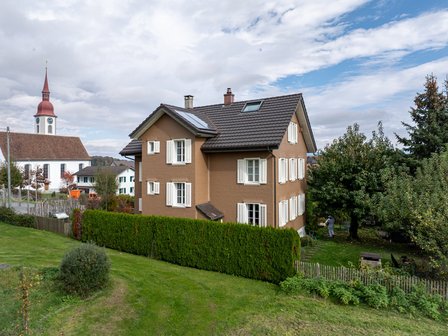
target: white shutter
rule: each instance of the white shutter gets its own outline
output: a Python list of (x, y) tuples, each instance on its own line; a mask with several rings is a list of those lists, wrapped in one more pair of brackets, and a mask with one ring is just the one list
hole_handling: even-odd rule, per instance
[(247, 207), (245, 203), (237, 203), (237, 222), (245, 224), (248, 223), (248, 214)]
[(279, 216), (279, 227), (281, 227), (285, 225), (283, 215), (283, 203), (281, 202), (279, 202), (278, 212)]
[(154, 141), (154, 153), (160, 153), (160, 141)]
[(287, 180), (288, 182), (288, 166), (287, 161), (289, 161), (285, 158), (284, 157), (283, 161), (284, 177), (284, 181), (283, 181), (285, 184)]
[(142, 163), (140, 160), (138, 163), (138, 170), (139, 178), (139, 182), (142, 182)]
[(305, 177), (305, 159), (301, 158), (299, 158), (298, 161), (298, 169), (297, 169), (299, 180), (303, 180)]
[(295, 207), (294, 199), (292, 196), (289, 201), (289, 220), (291, 221), (295, 219), (294, 214), (294, 205)]
[(287, 174), (286, 159), (282, 158), (279, 158), (278, 161), (278, 169), (279, 179), (279, 183), (285, 183), (287, 179)]
[(288, 136), (287, 134), (288, 140), (289, 141), (287, 142), (292, 143), (292, 123), (290, 122), (288, 126), (288, 132), (287, 130)]
[(160, 192), (160, 182), (153, 182), (154, 184), (154, 194), (159, 194)]
[(305, 210), (305, 195), (306, 194), (302, 193), (298, 195), (298, 215), (300, 216), (304, 214)]
[(138, 198), (138, 211), (140, 211), (141, 213), (142, 209), (142, 198)]
[(146, 185), (147, 189), (147, 194), (149, 195), (153, 194), (151, 191), (151, 183), (154, 183), (150, 181), (147, 181), (147, 187)]
[(293, 142), (294, 144), (298, 143), (298, 125), (295, 123), (293, 123), (293, 131), (294, 137)]
[(172, 140), (167, 140), (166, 145), (166, 163), (168, 164), (172, 164), (174, 160), (173, 159), (173, 155), (175, 154), (174, 145), (174, 141)]
[(260, 217), (260, 226), (263, 227), (267, 227), (267, 206), (265, 204), (261, 204), (259, 205)]
[(289, 207), (288, 200), (284, 200), (283, 203), (284, 201), (284, 211), (285, 225), (288, 221), (288, 217), (289, 219), (288, 213)]
[(241, 159), (237, 160), (237, 183), (243, 184), (246, 182), (247, 178), (246, 160), (244, 159)]
[(185, 139), (185, 163), (191, 163), (192, 161), (192, 150), (191, 139)]
[(168, 206), (172, 206), (173, 204), (173, 198), (175, 190), (174, 185), (174, 183), (168, 182), (166, 184), (166, 205)]
[(266, 184), (267, 182), (267, 159), (261, 159), (259, 160), (260, 184)]
[(295, 181), (297, 178), (297, 159), (295, 158), (290, 158), (289, 161), (289, 180), (291, 181)]
[(192, 184), (190, 183), (185, 183), (185, 206), (187, 207), (191, 207), (192, 195)]

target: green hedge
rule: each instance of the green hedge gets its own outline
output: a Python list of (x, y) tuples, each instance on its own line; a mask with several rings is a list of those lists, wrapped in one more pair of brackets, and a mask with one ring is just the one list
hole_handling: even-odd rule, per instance
[(13, 210), (15, 209), (4, 207), (0, 207), (0, 221), (10, 224), (18, 226), (31, 227), (33, 227), (35, 220), (33, 216), (24, 214), (18, 214)]
[(277, 283), (295, 274), (294, 261), (299, 259), (300, 247), (300, 239), (297, 233), (291, 229), (260, 228), (247, 225), (228, 223), (220, 223), (203, 220), (198, 220), (179, 218), (112, 213), (96, 210), (88, 210), (83, 213), (82, 226), (82, 241), (92, 241), (99, 245), (135, 254), (147, 256), (185, 266), (214, 271)]

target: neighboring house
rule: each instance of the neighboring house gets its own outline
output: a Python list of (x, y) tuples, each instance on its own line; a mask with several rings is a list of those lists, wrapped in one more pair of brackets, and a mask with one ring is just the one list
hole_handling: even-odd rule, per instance
[(121, 165), (123, 166), (90, 166), (83, 169), (75, 173), (75, 183), (77, 184), (77, 188), (89, 194), (95, 194), (95, 177), (99, 172), (104, 171), (110, 172), (116, 176), (118, 187), (116, 194), (118, 195), (123, 194), (134, 196), (134, 170), (127, 166)]
[[(24, 172), (25, 176), (32, 175), (29, 173), (41, 168), (44, 180), (45, 191), (58, 191), (64, 184), (62, 177), (64, 172), (74, 172), (90, 165), (90, 158), (84, 146), (78, 137), (64, 136), (56, 135), (56, 117), (53, 106), (49, 100), (50, 94), (46, 71), (42, 96), (42, 100), (38, 106), (37, 112), (34, 116), (35, 124), (35, 134), (9, 132), (10, 153), (11, 161), (14, 161)], [(0, 161), (4, 162), (7, 158), (7, 132), (0, 132)]]
[(304, 227), (307, 152), (316, 152), (316, 146), (303, 99), (301, 94), (296, 94), (246, 101), (236, 102), (230, 88), (224, 96), (224, 103), (206, 106), (193, 107), (193, 96), (185, 96), (185, 107), (162, 104), (129, 135), (133, 140), (119, 153), (125, 157), (133, 156), (136, 164), (136, 196), (139, 200), (141, 213), (146, 214), (193, 218), (219, 219), (228, 222), (238, 222), (261, 226), (290, 227), (298, 230)]

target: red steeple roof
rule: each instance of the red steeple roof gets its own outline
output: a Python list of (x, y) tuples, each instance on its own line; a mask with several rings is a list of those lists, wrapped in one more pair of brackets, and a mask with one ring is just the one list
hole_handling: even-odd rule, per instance
[(49, 100), (50, 93), (49, 88), (47, 76), (47, 68), (46, 68), (44, 84), (42, 91), (42, 101), (39, 103), (35, 117), (40, 116), (46, 116), (57, 117), (54, 113), (54, 109), (52, 104)]

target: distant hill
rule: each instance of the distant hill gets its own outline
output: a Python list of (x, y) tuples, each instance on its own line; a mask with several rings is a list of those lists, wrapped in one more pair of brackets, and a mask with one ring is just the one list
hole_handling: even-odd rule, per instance
[(115, 158), (108, 156), (92, 156), (91, 159), (91, 165), (94, 166), (119, 166), (124, 165), (129, 167), (134, 168), (134, 162), (129, 160), (124, 160)]

